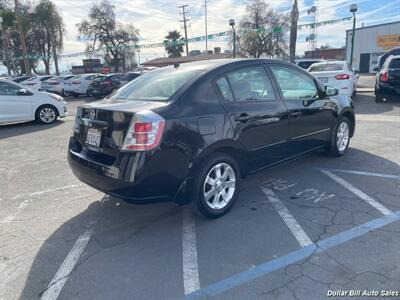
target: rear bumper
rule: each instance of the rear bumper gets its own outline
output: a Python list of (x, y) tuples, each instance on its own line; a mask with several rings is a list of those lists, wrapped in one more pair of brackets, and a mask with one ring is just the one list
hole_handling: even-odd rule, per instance
[(171, 166), (171, 159), (164, 156), (163, 151), (157, 150), (150, 152), (120, 152), (118, 156), (110, 160), (105, 159), (101, 163), (101, 155), (97, 155), (83, 146), (73, 137), (71, 137), (68, 153), (68, 162), (75, 176), (82, 181), (96, 189), (113, 196), (135, 203), (149, 203), (169, 201), (173, 201), (177, 195), (185, 181), (188, 167), (178, 163), (172, 170)]
[(376, 87), (376, 94), (382, 96), (393, 99), (398, 100), (400, 100), (400, 86), (393, 86), (387, 83), (379, 83)]

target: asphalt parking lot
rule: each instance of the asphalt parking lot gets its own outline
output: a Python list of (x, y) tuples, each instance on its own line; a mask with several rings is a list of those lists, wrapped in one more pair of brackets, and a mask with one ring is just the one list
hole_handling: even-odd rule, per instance
[(355, 97), (357, 123), (355, 136), (351, 141), (349, 153), (341, 158), (332, 158), (322, 153), (316, 153), (281, 166), (265, 170), (243, 180), (238, 202), (229, 214), (217, 220), (207, 220), (194, 213), (190, 206), (180, 206), (170, 203), (146, 205), (132, 205), (98, 192), (81, 183), (72, 175), (66, 160), (67, 145), (76, 106), (92, 99), (69, 99), (70, 116), (49, 126), (42, 126), (30, 123), (0, 127), (0, 299), (284, 299), (323, 299), (336, 295), (337, 291), (348, 291), (342, 299), (365, 299), (378, 293), (374, 299), (385, 298), (384, 293), (400, 300), (400, 102), (375, 104), (372, 92), (364, 90)]

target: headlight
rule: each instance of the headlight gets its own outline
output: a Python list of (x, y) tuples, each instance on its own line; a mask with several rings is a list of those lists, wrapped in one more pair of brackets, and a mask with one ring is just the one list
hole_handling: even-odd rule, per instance
[(50, 93), (49, 92), (49, 96), (55, 100), (59, 102), (63, 102), (64, 101), (63, 97)]

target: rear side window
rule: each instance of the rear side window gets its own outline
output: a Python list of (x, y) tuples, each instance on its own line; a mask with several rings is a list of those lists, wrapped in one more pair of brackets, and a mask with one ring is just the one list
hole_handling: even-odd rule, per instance
[(396, 69), (394, 68), (400, 68), (400, 59), (395, 59), (394, 61), (393, 59), (390, 65), (390, 68)]
[(252, 101), (270, 101), (276, 99), (271, 83), (264, 68), (262, 67), (248, 67), (250, 68), (245, 68), (234, 71), (227, 74), (227, 78), (230, 84), (235, 102)]
[(271, 70), (276, 78), (285, 100), (291, 100), (313, 98), (317, 97), (318, 93), (318, 90), (315, 83), (313, 79), (302, 73), (294, 69), (282, 66), (271, 66)]
[(224, 76), (216, 81), (216, 83), (226, 103), (227, 102), (233, 102), (233, 96), (227, 80)]

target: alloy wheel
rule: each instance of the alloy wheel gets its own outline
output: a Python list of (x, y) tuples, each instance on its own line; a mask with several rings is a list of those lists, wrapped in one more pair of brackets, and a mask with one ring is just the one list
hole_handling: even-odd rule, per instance
[(49, 107), (46, 107), (42, 109), (39, 114), (40, 120), (44, 123), (52, 123), (56, 118), (56, 113), (53, 109)]
[(232, 199), (234, 195), (236, 187), (236, 176), (233, 167), (226, 163), (219, 163), (214, 166), (210, 170), (205, 178), (203, 186), (203, 194), (206, 204), (212, 209), (216, 210), (220, 210), (226, 207)]
[(346, 149), (348, 145), (349, 137), (349, 126), (347, 122), (342, 122), (339, 126), (337, 133), (337, 140), (336, 138), (337, 147), (340, 152), (344, 152)]

